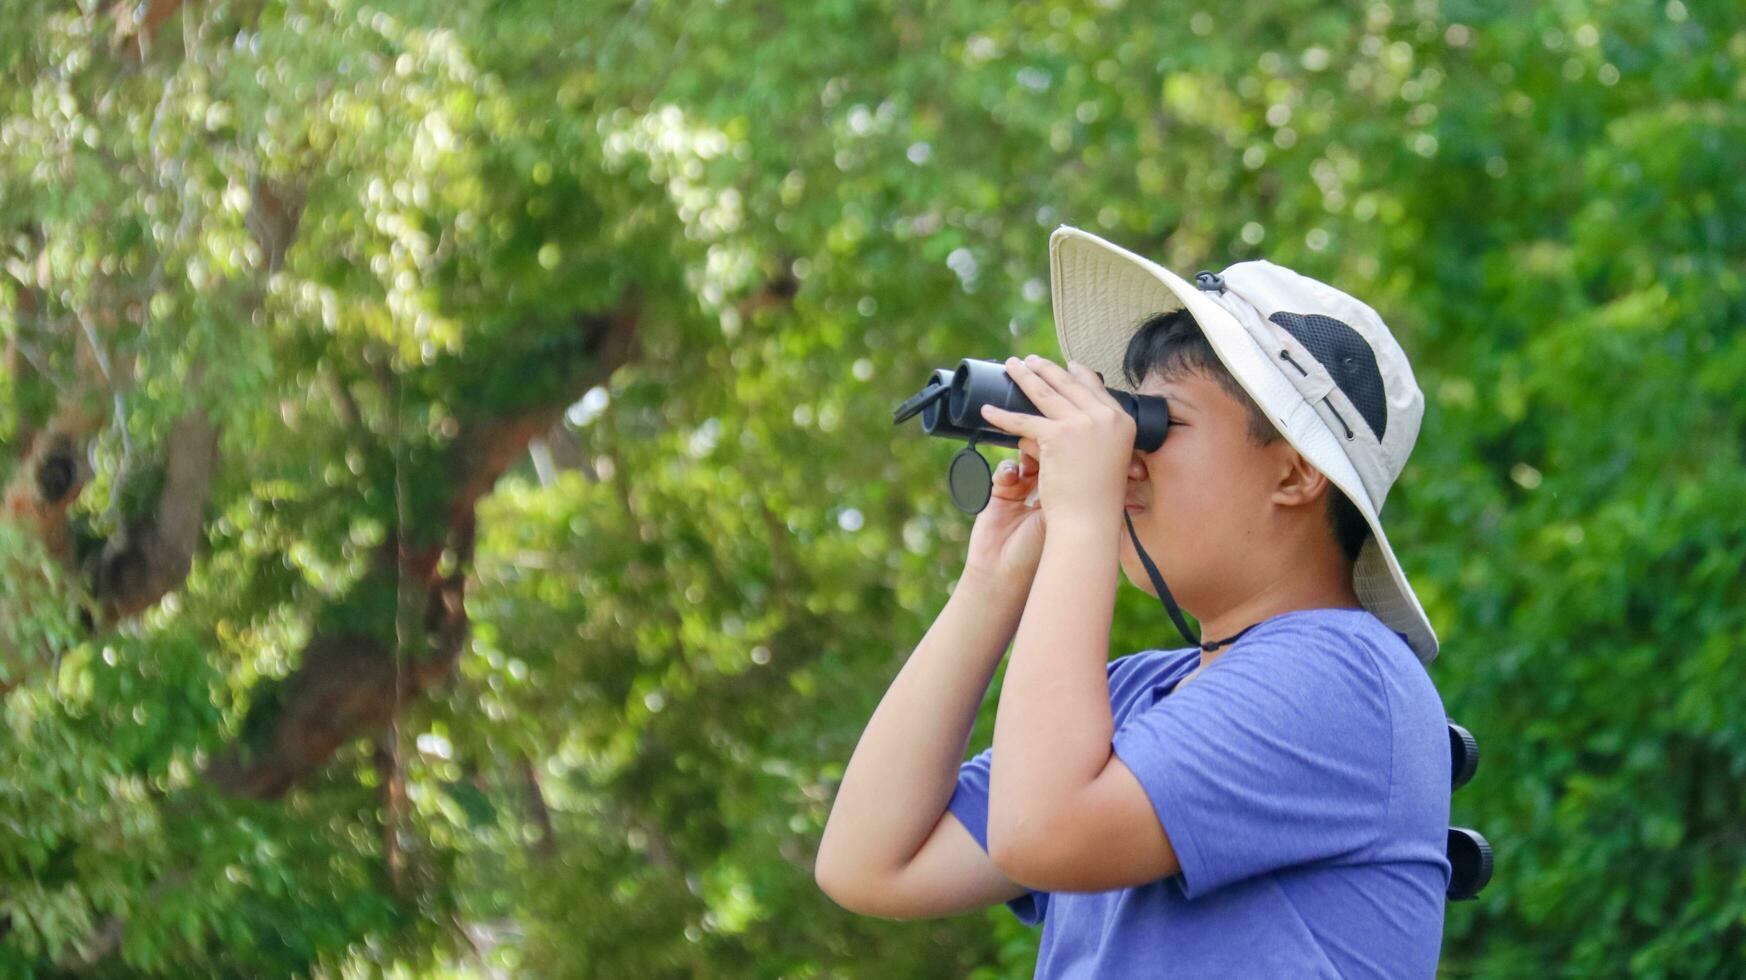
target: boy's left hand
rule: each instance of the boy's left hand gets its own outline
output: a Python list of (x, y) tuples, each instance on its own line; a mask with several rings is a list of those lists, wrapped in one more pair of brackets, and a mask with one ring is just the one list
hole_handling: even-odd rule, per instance
[(989, 423), (1020, 437), (1019, 447), (1039, 460), (1039, 499), (1050, 524), (1083, 517), (1120, 520), (1126, 498), (1127, 472), (1134, 453), (1136, 423), (1111, 396), (1094, 371), (1070, 361), (1067, 369), (1033, 354), (1024, 360), (1010, 356), (1004, 364), (1009, 375), (1041, 413), (1042, 417), (984, 405), (982, 415)]

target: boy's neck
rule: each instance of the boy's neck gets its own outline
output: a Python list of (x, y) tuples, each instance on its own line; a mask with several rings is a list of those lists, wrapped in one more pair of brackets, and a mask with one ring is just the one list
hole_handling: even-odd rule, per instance
[[(1292, 611), (1326, 608), (1360, 608), (1360, 604), (1348, 574), (1339, 578), (1305, 577), (1287, 577), (1273, 582), (1239, 601), (1200, 620), (1201, 635), (1205, 641), (1223, 640), (1256, 623)], [(1206, 667), (1231, 648), (1221, 647), (1215, 651), (1201, 651), (1201, 667)]]

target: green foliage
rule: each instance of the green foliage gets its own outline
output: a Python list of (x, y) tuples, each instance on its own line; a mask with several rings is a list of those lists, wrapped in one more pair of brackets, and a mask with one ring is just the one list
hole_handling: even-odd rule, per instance
[[(1046, 236), (1065, 221), (1189, 272), (1262, 255), (1365, 297), (1403, 338), (1428, 401), (1420, 443), (1387, 512), (1392, 537), (1444, 641), (1431, 675), (1486, 757), (1454, 811), (1497, 845), (1498, 877), (1476, 902), (1450, 906), (1442, 964), (1446, 975), (1746, 976), (1746, 708), (1746, 595), (1746, 217), (1746, 19), (1729, 4), (1277, 3), (1244, 7), (1100, 2), (807, 3), (256, 0), (187, 4), (137, 60), (111, 6), (25, 0), (0, 44), (0, 336), (28, 366), (0, 377), (0, 446), (6, 456), (90, 362), (86, 327), (132, 376), (75, 516), (105, 532), (156, 492), (150, 453), (185, 410), (206, 409), (223, 434), (202, 554), (183, 588), (133, 624), (88, 638), (69, 579), (23, 532), (0, 523), (0, 684), (16, 685), (0, 707), (0, 974), (54, 975), (121, 930), (94, 975), (899, 976), (1028, 976), (1038, 937), (1001, 910), (936, 922), (884, 922), (843, 913), (812, 884), (812, 850), (859, 730), (956, 578), (969, 524), (942, 493), (948, 451), (886, 421), (931, 370), (967, 356), (1057, 352), (1048, 306)], [(588, 360), (579, 323), (639, 297), (638, 356), (570, 409), (559, 445), (574, 465), (544, 482), (523, 462), (484, 501), (467, 602), (473, 634), (454, 683), (402, 711), (397, 732), (368, 733), (281, 802), (237, 802), (212, 793), (200, 768), (264, 713), (310, 637), (338, 628), (393, 636), (399, 584), (371, 571), (372, 550), (441, 509), (458, 427), (563, 396)], [(1171, 643), (1152, 599), (1120, 595), (1112, 654)], [(407, 812), (391, 818), (376, 750), (399, 738)]]

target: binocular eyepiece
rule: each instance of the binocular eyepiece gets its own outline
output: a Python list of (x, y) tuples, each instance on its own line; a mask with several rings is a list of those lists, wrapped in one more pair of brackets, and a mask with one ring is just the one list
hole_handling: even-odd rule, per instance
[[(1446, 894), (1452, 900), (1472, 900), (1490, 882), (1494, 868), (1494, 851), (1488, 840), (1478, 830), (1452, 825), (1447, 832), (1446, 853), (1451, 865), (1451, 875)], [(1478, 766), (1479, 750), (1476, 738), (1462, 726), (1450, 720), (1447, 725), (1451, 752), (1451, 792), (1458, 790), (1473, 778)]]
[[(992, 487), (992, 470), (973, 447), (980, 442), (1016, 448), (1020, 438), (984, 420), (981, 411), (984, 404), (1036, 416), (1043, 415), (1007, 373), (1002, 361), (964, 357), (954, 370), (936, 369), (922, 390), (894, 410), (894, 424), (900, 424), (919, 413), (924, 434), (969, 441), (967, 446), (952, 458), (947, 481), (955, 504), (968, 513), (977, 513), (986, 506)], [(1136, 424), (1135, 449), (1146, 453), (1156, 450), (1164, 441), (1169, 424), (1166, 399), (1160, 396), (1142, 395), (1105, 388)]]

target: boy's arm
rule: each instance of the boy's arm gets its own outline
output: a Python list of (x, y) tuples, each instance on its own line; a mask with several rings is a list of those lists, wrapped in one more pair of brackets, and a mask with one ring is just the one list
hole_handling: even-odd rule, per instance
[(1112, 748), (1114, 729), (1108, 680), (1108, 647), (1119, 563), (1117, 522), (1101, 515), (1072, 524), (1057, 519), (1046, 543), (1031, 594), (1049, 597), (1024, 616), (1004, 684), (995, 725), (987, 840), (995, 865), (1012, 880), (1039, 891), (1102, 891), (1124, 888), (1178, 874), (1181, 864), (1144, 786)]
[(821, 839), (815, 870), (816, 882), (837, 903), (859, 913), (895, 918), (931, 917), (983, 907), (1024, 894), (1026, 890), (1000, 873), (967, 829), (945, 809), (954, 791), (978, 707), (1017, 626), (1026, 595), (1005, 590), (968, 571), (960, 579), (947, 604), (900, 671), (870, 719), (848, 763)]

